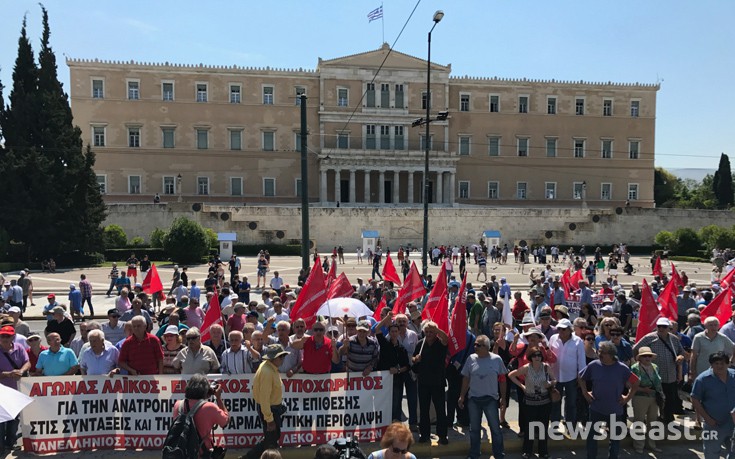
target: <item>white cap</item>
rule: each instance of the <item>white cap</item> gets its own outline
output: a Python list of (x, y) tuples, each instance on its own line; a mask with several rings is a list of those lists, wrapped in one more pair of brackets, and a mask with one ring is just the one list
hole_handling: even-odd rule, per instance
[(572, 324), (569, 319), (561, 319), (557, 324), (556, 328), (572, 328)]
[(657, 320), (656, 323), (657, 326), (665, 326), (669, 327), (671, 324), (669, 320), (670, 319), (664, 318), (662, 317)]

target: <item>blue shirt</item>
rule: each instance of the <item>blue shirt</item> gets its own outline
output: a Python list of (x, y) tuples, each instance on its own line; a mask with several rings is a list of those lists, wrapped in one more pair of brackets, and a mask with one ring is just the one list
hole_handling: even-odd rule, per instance
[(617, 361), (610, 365), (605, 365), (599, 360), (594, 360), (580, 372), (580, 378), (584, 380), (592, 383), (592, 391), (594, 399), (590, 405), (590, 409), (600, 414), (607, 416), (613, 414), (622, 415), (624, 408), (619, 402), (619, 399), (622, 395), (624, 389), (632, 374), (631, 370), (625, 365)]
[(200, 299), (201, 294), (201, 290), (199, 286), (197, 285), (192, 285), (189, 291), (189, 297), (190, 299), (194, 298), (198, 300)]
[(58, 352), (53, 352), (49, 349), (41, 352), (39, 356), (36, 368), (43, 371), (43, 376), (54, 376), (63, 375), (67, 372), (74, 366), (78, 364), (77, 358), (72, 349), (61, 346)]
[(705, 410), (719, 425), (731, 423), (731, 417), (730, 413), (735, 407), (735, 369), (727, 368), (727, 380), (724, 382), (714, 374), (712, 369), (710, 368), (699, 375), (694, 382), (692, 389), (691, 396), (699, 400)]
[(74, 310), (81, 310), (82, 306), (82, 295), (80, 290), (75, 289), (70, 291), (68, 298), (70, 302), (71, 306)]
[(114, 346), (110, 344), (105, 346), (105, 348), (100, 355), (95, 354), (91, 347), (87, 348), (80, 356), (79, 363), (81, 368), (85, 370), (88, 375), (107, 375), (112, 369), (116, 368), (119, 356), (119, 350)]
[(593, 302), (592, 297), (592, 290), (586, 287), (581, 289), (580, 290), (580, 297), (579, 301), (581, 307), (581, 304), (587, 304), (592, 305)]

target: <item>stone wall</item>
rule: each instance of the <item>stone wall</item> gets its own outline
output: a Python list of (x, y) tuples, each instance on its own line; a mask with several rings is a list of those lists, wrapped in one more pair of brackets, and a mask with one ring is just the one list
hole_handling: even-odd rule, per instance
[[(610, 209), (558, 208), (430, 208), (429, 246), (451, 243), (464, 244), (477, 243), (484, 229), (501, 231), (502, 242), (510, 244), (525, 240), (530, 243), (589, 245), (625, 242), (631, 245), (651, 245), (656, 232), (686, 227), (697, 229), (712, 224), (730, 227), (735, 224), (735, 213), (728, 211), (709, 211), (673, 209), (616, 208)], [(154, 228), (168, 228), (173, 219), (179, 216), (186, 216), (218, 232), (237, 232), (239, 244), (290, 243), (301, 239), (301, 207), (239, 207), (182, 203), (167, 204), (109, 204), (109, 215), (105, 224), (118, 224), (124, 228), (129, 238), (140, 236), (147, 241)], [(360, 235), (362, 230), (376, 230), (380, 232), (382, 246), (389, 247), (410, 244), (420, 247), (422, 242), (423, 212), (421, 208), (357, 208), (311, 207), (310, 212), (310, 237), (320, 247), (344, 246), (355, 247), (362, 245)]]

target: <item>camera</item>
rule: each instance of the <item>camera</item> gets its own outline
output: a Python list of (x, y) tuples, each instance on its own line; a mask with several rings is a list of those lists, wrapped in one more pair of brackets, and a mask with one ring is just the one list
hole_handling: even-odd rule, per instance
[(209, 386), (208, 397), (214, 396), (214, 395), (216, 391), (219, 387), (219, 383), (215, 381), (213, 382), (211, 382)]
[(359, 447), (358, 442), (353, 437), (350, 436), (346, 437), (339, 437), (328, 442), (328, 444), (334, 446), (339, 452), (339, 459), (366, 459), (367, 456), (364, 453)]

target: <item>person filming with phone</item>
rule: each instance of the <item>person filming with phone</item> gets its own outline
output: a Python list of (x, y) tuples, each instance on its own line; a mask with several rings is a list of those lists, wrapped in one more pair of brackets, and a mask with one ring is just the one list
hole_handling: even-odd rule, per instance
[[(178, 401), (174, 407), (173, 416), (175, 420), (181, 412), (186, 413), (192, 410), (196, 410), (193, 415), (194, 424), (201, 442), (201, 449), (198, 457), (205, 458), (212, 457), (213, 443), (212, 434), (217, 425), (224, 429), (230, 417), (221, 397), (222, 387), (216, 383), (211, 384), (204, 374), (193, 374), (188, 382), (185, 391), (185, 400)], [(206, 400), (211, 396), (215, 397), (216, 404)]]

